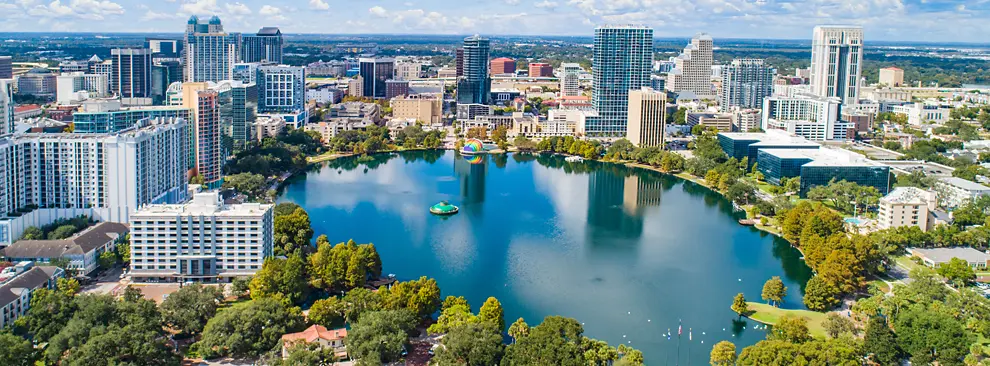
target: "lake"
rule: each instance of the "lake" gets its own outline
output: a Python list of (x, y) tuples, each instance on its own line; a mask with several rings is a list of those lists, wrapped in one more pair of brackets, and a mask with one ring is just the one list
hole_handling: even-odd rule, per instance
[[(742, 291), (750, 301), (759, 301), (763, 283), (772, 276), (780, 276), (788, 288), (783, 308), (802, 308), (802, 288), (812, 275), (797, 251), (784, 240), (736, 222), (745, 215), (734, 211), (730, 202), (703, 186), (670, 175), (613, 164), (594, 162), (569, 163), (559, 156), (518, 154), (464, 157), (447, 150), (377, 155), (360, 164), (357, 158), (345, 158), (315, 166), (287, 182), (278, 201), (298, 203), (309, 212), (316, 235), (327, 234), (333, 243), (354, 239), (357, 243), (375, 243), (384, 263), (384, 271), (405, 280), (426, 276), (436, 278), (444, 295), (466, 296), (475, 312), (489, 295), (498, 298), (504, 307), (507, 326), (521, 316), (533, 327), (549, 314), (573, 317), (584, 324), (585, 335), (615, 344), (624, 343), (643, 351), (649, 364), (707, 364), (712, 344), (722, 340), (734, 341), (739, 349), (765, 338), (765, 331), (753, 329), (754, 321), (739, 321), (730, 309), (734, 295)], [(447, 218), (430, 214), (428, 208), (443, 199), (460, 207), (460, 212)], [(678, 324), (684, 327), (679, 343), (677, 335)]]

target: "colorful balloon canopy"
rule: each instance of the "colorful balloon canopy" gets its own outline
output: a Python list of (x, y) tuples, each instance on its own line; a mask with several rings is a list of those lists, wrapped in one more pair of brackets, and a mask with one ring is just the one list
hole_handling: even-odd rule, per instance
[(466, 140), (464, 145), (462, 151), (468, 153), (478, 153), (483, 151), (483, 144), (481, 140), (475, 139)]
[(484, 161), (483, 160), (482, 156), (478, 155), (467, 155), (469, 156), (464, 156), (464, 159), (471, 164), (480, 164)]

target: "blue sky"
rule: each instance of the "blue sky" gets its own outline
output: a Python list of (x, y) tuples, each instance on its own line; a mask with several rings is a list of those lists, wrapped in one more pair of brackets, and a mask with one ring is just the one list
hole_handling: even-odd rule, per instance
[(718, 38), (809, 38), (814, 24), (853, 24), (865, 26), (867, 40), (938, 41), (986, 42), (990, 29), (990, 0), (612, 0), (293, 0), (287, 1), (253, 0), (0, 0), (0, 31), (175, 32), (180, 32), (190, 15), (220, 15), (228, 31), (251, 32), (262, 26), (277, 26), (290, 33), (508, 34), (539, 35), (591, 35), (593, 26), (603, 24), (644, 24), (654, 27), (657, 37), (681, 37), (704, 31)]

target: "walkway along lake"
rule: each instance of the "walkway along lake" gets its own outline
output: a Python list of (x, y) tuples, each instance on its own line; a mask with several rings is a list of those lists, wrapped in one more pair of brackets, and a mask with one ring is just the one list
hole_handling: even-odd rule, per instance
[[(373, 242), (378, 248), (387, 272), (404, 280), (427, 276), (436, 278), (444, 295), (466, 296), (475, 312), (488, 296), (495, 296), (503, 303), (507, 325), (522, 316), (532, 327), (548, 315), (564, 315), (584, 323), (585, 335), (615, 344), (624, 343), (642, 350), (650, 365), (707, 365), (711, 346), (722, 339), (734, 342), (740, 349), (764, 338), (764, 330), (754, 330), (755, 321), (738, 321), (729, 307), (735, 294), (743, 291), (749, 301), (759, 301), (763, 283), (772, 276), (781, 276), (788, 290), (783, 308), (802, 308), (802, 289), (812, 274), (796, 250), (784, 240), (738, 223), (743, 213), (734, 213), (730, 201), (698, 184), (648, 170), (597, 162), (568, 163), (560, 156), (515, 154), (482, 156), (468, 160), (450, 151), (420, 151), (377, 155), (373, 161), (359, 164), (353, 156), (324, 163), (288, 181), (278, 200), (296, 202), (309, 212), (316, 234), (327, 234), (334, 243), (352, 238), (359, 243)], [(427, 208), (443, 199), (460, 207), (457, 216), (432, 216)], [(677, 338), (678, 322), (684, 326), (679, 343)]]

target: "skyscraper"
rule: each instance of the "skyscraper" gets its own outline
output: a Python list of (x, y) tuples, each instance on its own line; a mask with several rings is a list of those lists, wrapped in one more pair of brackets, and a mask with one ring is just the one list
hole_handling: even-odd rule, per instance
[(561, 63), (560, 78), (560, 92), (562, 97), (573, 96), (581, 96), (581, 91), (579, 81), (579, 75), (583, 70), (579, 64), (575, 63)]
[(131, 49), (115, 49), (111, 51), (113, 69), (110, 80), (111, 92), (117, 94), (125, 104), (151, 104), (149, 103), (128, 103), (129, 99), (152, 98), (152, 50), (143, 48), (137, 49)]
[(363, 82), (363, 96), (374, 98), (385, 98), (386, 94), (386, 86), (385, 82), (393, 77), (394, 71), (394, 59), (388, 58), (359, 58), (359, 74), (362, 78)]
[(675, 58), (675, 68), (668, 73), (669, 77), (666, 85), (667, 89), (676, 93), (690, 92), (701, 98), (709, 98), (714, 97), (711, 81), (713, 58), (713, 38), (707, 34), (701, 33), (693, 38), (680, 55)]
[(193, 157), (193, 165), (198, 176), (202, 178), (202, 183), (209, 189), (219, 188), (222, 184), (222, 171), (223, 160), (221, 144), (221, 123), (219, 93), (214, 90), (209, 90), (207, 83), (190, 82), (182, 84), (183, 106), (191, 110), (192, 122), (192, 136), (190, 153)]
[(455, 51), (455, 68), (457, 77), (463, 76), (463, 66), (464, 48), (457, 48)]
[(241, 62), (269, 62), (279, 64), (282, 62), (283, 48), (283, 41), (281, 31), (276, 27), (263, 27), (255, 35), (244, 35), (241, 50)]
[(145, 48), (151, 49), (153, 60), (164, 59), (176, 60), (180, 59), (183, 51), (184, 41), (177, 39), (166, 39), (146, 38)]
[[(305, 111), (305, 68), (300, 66), (276, 65), (278, 66), (262, 66), (258, 68), (256, 80), (258, 87), (258, 108), (260, 113), (297, 113)], [(385, 89), (384, 84), (381, 88), (382, 97), (384, 97)]]
[(666, 94), (646, 87), (638, 90), (629, 91), (628, 109), (628, 128), (626, 138), (635, 145), (639, 147), (663, 147), (664, 140), (665, 108)]
[(240, 41), (240, 35), (225, 33), (219, 17), (213, 16), (207, 24), (200, 23), (198, 17), (192, 16), (187, 23), (184, 52), (186, 69), (184, 76), (186, 81), (199, 82), (228, 80), (232, 79), (232, 70), (238, 56), (238, 48)]
[[(257, 118), (258, 110), (258, 89), (255, 84), (238, 81), (223, 81), (214, 85), (210, 89), (218, 92), (218, 99), (221, 122), (221, 127), (225, 136), (229, 136), (233, 141), (233, 145), (242, 146), (252, 139), (252, 127)], [(232, 146), (224, 146), (228, 149)]]
[(629, 91), (649, 86), (652, 69), (653, 51), (653, 29), (643, 26), (605, 26), (596, 28), (593, 55), (593, 75), (594, 87), (592, 97), (592, 105), (598, 112), (598, 117), (588, 119), (586, 127), (587, 136), (597, 138), (616, 138), (625, 137), (627, 128), (627, 118)]
[(9, 79), (13, 78), (12, 57), (10, 56), (0, 56), (0, 79)]
[(490, 97), (491, 81), (489, 73), (490, 40), (476, 35), (465, 38), (463, 46), (463, 75), (458, 79), (457, 90), (457, 102), (461, 104), (488, 104)]
[(12, 80), (8, 80), (0, 79), (0, 135), (14, 132), (14, 110), (13, 89)]
[(180, 82), (183, 80), (182, 73), (182, 66), (180, 61), (167, 61), (163, 60), (156, 63), (152, 66), (152, 97), (156, 105), (162, 104), (165, 99), (165, 95), (168, 88), (173, 82)]
[(763, 99), (773, 94), (773, 83), (776, 70), (765, 64), (763, 59), (734, 59), (730, 65), (726, 65), (722, 70), (722, 88), (719, 96), (720, 108), (724, 113), (736, 108), (746, 109), (753, 108), (762, 108)]
[(864, 36), (862, 27), (854, 26), (816, 26), (813, 32), (811, 70), (810, 84), (812, 93), (821, 97), (837, 97), (845, 104), (856, 104), (859, 96), (859, 82), (861, 75), (861, 67), (863, 58), (862, 49)]

